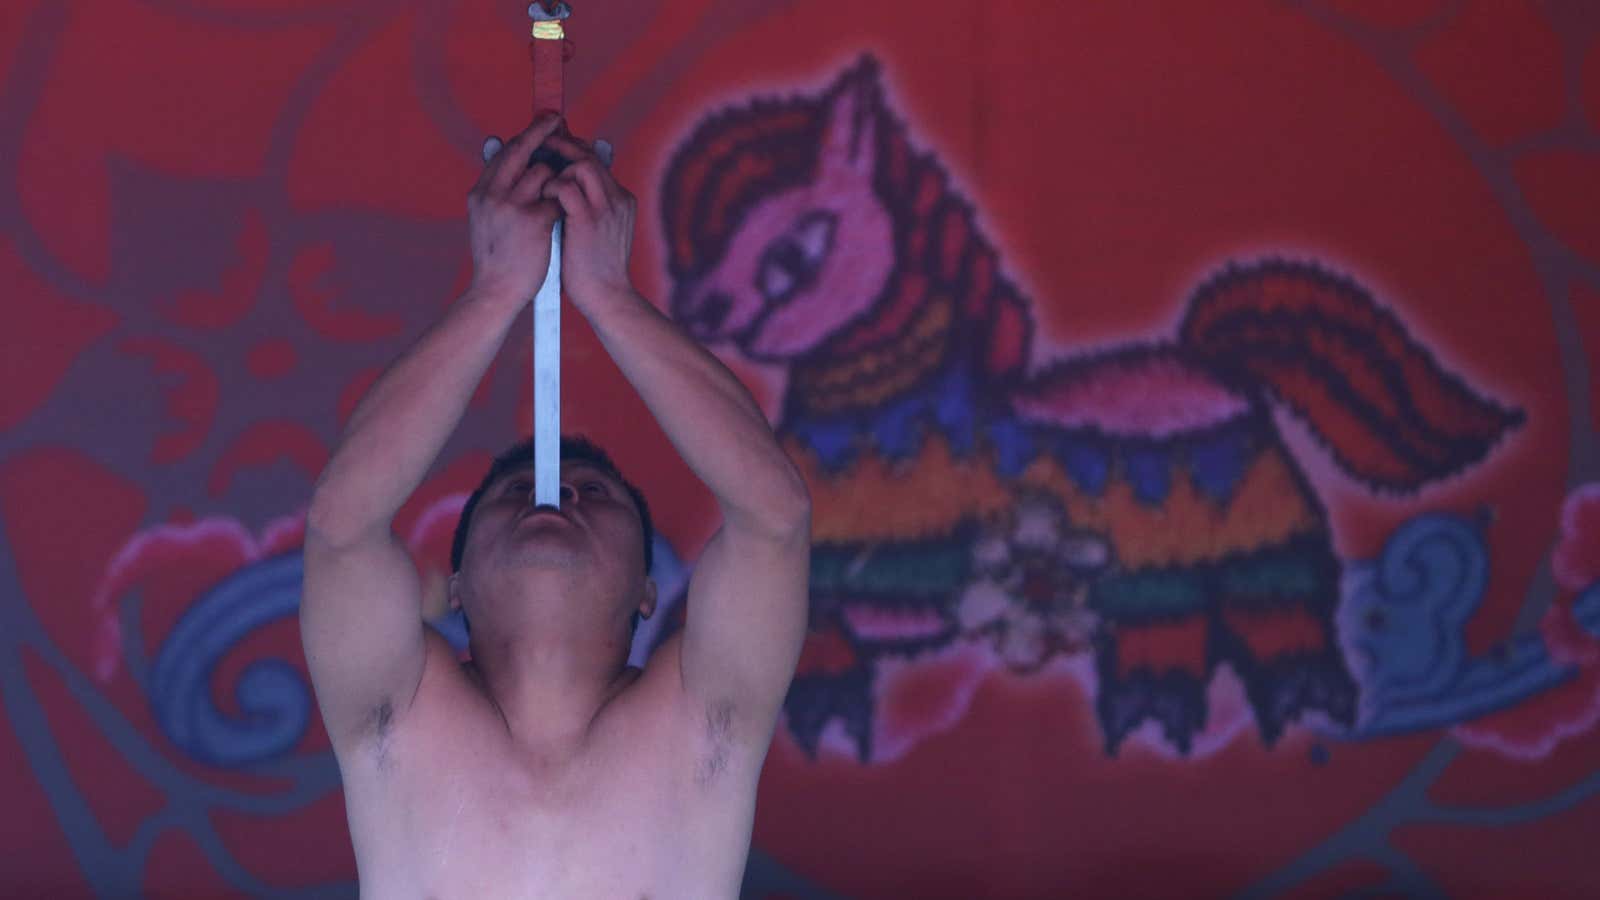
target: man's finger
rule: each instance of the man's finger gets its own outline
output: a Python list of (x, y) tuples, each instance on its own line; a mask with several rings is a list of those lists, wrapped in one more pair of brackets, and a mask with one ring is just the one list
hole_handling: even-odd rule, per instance
[(613, 193), (612, 186), (615, 182), (597, 160), (592, 157), (570, 166), (563, 176), (578, 181), (590, 206), (597, 209), (609, 205), (618, 199)]
[(497, 136), (490, 136), (485, 139), (482, 149), (482, 156), (485, 163), (489, 162), (500, 152), (505, 143)]
[(552, 169), (544, 163), (535, 163), (527, 169), (513, 186), (508, 196), (511, 203), (520, 206), (526, 206), (540, 199), (543, 195), (545, 186), (554, 174)]
[(548, 244), (550, 231), (561, 216), (562, 212), (560, 205), (554, 201), (541, 199), (534, 202), (527, 207), (527, 212), (540, 228), (544, 236), (542, 243)]
[(556, 151), (569, 160), (575, 162), (593, 156), (593, 152), (587, 143), (566, 133), (558, 131), (551, 135), (544, 141), (544, 145)]
[(577, 182), (567, 177), (564, 172), (563, 176), (552, 179), (545, 184), (543, 193), (545, 197), (553, 198), (557, 202), (568, 217), (581, 219), (591, 215), (592, 208)]
[(571, 133), (564, 123), (562, 128), (557, 133), (557, 137), (567, 140), (591, 154), (607, 168), (611, 168), (614, 155), (614, 146), (605, 139), (597, 138), (592, 141), (587, 141)]
[(545, 113), (535, 119), (530, 126), (507, 143), (488, 165), (493, 171), (489, 188), (498, 193), (507, 193), (523, 174), (534, 151), (561, 127), (562, 119), (558, 114)]
[(579, 181), (591, 206), (597, 208), (605, 204), (615, 202), (620, 199), (620, 188), (595, 154), (579, 141), (569, 136), (558, 133), (547, 140), (546, 145), (560, 152), (572, 161), (561, 177), (574, 177)]

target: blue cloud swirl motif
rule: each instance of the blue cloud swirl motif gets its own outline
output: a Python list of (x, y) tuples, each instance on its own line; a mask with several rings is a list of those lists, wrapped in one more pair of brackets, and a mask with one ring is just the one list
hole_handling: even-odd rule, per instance
[[(1409, 520), (1389, 538), (1377, 561), (1349, 563), (1344, 601), (1339, 612), (1339, 628), (1363, 694), (1360, 722), (1348, 737), (1373, 738), (1448, 726), (1512, 706), (1579, 676), (1577, 666), (1554, 659), (1538, 631), (1513, 635), (1479, 656), (1468, 656), (1463, 628), (1482, 602), (1490, 571), (1487, 550), (1480, 528), (1467, 518), (1447, 513), (1427, 513)], [(1582, 628), (1600, 636), (1600, 588), (1600, 584), (1582, 595), (1573, 609)]]
[(247, 636), (278, 620), (297, 614), (302, 590), (303, 558), (298, 551), (260, 560), (233, 573), (207, 591), (186, 610), (159, 647), (150, 674), (146, 693), (162, 730), (171, 741), (195, 759), (217, 766), (233, 767), (278, 757), (293, 748), (304, 736), (311, 717), (312, 699), (308, 681), (297, 667), (281, 659), (260, 659), (246, 667), (232, 687), (240, 714), (225, 713), (214, 701), (211, 686), (217, 665)]

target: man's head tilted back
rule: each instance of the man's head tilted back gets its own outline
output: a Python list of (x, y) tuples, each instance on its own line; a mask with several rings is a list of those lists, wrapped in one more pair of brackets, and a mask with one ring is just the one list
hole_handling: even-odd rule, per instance
[(626, 592), (634, 585), (645, 585), (653, 560), (653, 527), (646, 499), (640, 490), (623, 477), (606, 451), (583, 437), (563, 437), (561, 447), (562, 508), (572, 517), (569, 522), (551, 521), (550, 530), (570, 529), (574, 534), (537, 534), (523, 523), (533, 509), (534, 451), (531, 438), (512, 446), (496, 457), (482, 481), (464, 505), (452, 544), (451, 563), (454, 581), (482, 581), (490, 577), (482, 568), (531, 567), (574, 568), (596, 578), (585, 580), (604, 593), (608, 587)]

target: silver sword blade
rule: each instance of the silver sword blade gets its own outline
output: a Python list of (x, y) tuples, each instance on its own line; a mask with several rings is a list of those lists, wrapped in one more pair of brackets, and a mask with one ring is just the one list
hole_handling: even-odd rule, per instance
[(550, 262), (546, 278), (536, 295), (533, 306), (533, 372), (535, 503), (560, 507), (560, 278), (562, 238), (562, 223), (558, 220), (552, 229)]

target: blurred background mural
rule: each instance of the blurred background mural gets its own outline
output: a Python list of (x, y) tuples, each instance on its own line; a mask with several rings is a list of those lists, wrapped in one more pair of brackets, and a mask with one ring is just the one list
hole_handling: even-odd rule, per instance
[[(1588, 2), (877, 2), (850, 7), (783, 0), (576, 2), (567, 95), (575, 129), (616, 143), (618, 175), (642, 200), (633, 269), (638, 285), (749, 382), (814, 491), (812, 629), (763, 776), (746, 897), (1600, 897), (1600, 447), (1600, 10)], [(8, 896), (353, 897), (356, 883), (336, 769), (307, 687), (296, 628), (303, 515), (313, 481), (361, 391), (466, 285), (464, 206), (484, 135), (517, 132), (530, 102), (524, 9), (503, 0), (11, 0), (0, 15), (0, 373), (0, 797), (0, 892)], [(665, 609), (640, 632), (639, 657), (682, 621), (681, 591), (715, 511), (577, 316), (567, 317), (565, 424), (608, 445), (657, 510)], [(530, 430), (529, 338), (512, 339), (435, 472), (395, 524), (428, 583), (441, 587), (455, 515), (492, 453)]]

